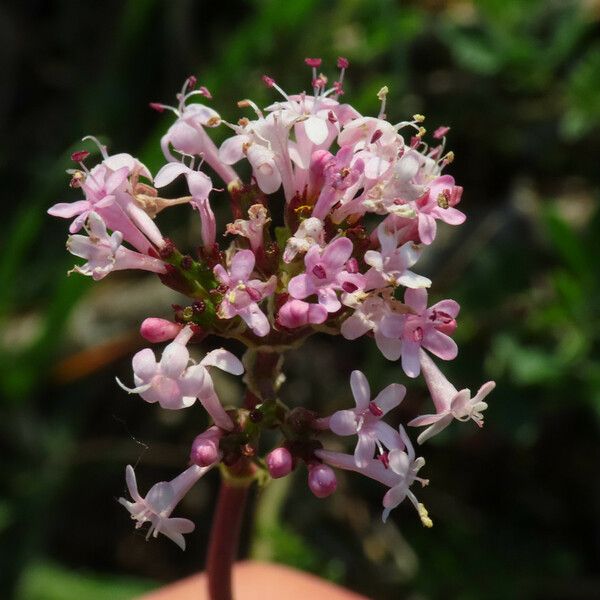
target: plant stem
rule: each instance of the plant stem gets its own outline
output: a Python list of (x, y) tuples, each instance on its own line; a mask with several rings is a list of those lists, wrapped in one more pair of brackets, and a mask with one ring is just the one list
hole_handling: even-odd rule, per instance
[(206, 568), (209, 592), (209, 599), (214, 600), (232, 600), (232, 570), (238, 550), (240, 532), (249, 486), (249, 481), (240, 480), (239, 482), (233, 483), (224, 477), (222, 480), (213, 521), (210, 537)]

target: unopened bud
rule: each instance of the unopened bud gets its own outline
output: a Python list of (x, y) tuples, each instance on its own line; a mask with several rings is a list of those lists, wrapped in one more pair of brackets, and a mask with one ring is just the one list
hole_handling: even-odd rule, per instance
[(267, 455), (266, 462), (269, 473), (274, 479), (286, 476), (290, 473), (293, 467), (293, 458), (289, 450), (283, 447), (280, 447), (275, 449)]
[(140, 327), (140, 333), (143, 338), (152, 343), (158, 343), (174, 339), (181, 330), (181, 324), (175, 323), (165, 319), (159, 318), (147, 318), (142, 323)]
[(332, 468), (324, 464), (320, 464), (311, 467), (309, 470), (308, 479), (308, 485), (312, 493), (319, 498), (324, 498), (334, 493), (337, 487), (337, 481), (336, 476)]
[(221, 453), (219, 449), (219, 441), (223, 433), (218, 427), (213, 426), (195, 438), (192, 444), (190, 455), (190, 459), (191, 463), (204, 467), (212, 465), (220, 459)]

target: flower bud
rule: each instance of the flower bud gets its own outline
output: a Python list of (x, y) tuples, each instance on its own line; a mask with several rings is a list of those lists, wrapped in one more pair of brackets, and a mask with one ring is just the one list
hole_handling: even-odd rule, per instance
[(337, 481), (334, 471), (328, 466), (323, 464), (319, 464), (309, 468), (308, 483), (310, 489), (315, 496), (319, 498), (324, 498), (332, 494), (337, 489)]
[(192, 444), (190, 455), (190, 459), (191, 463), (204, 467), (209, 466), (221, 459), (221, 453), (219, 447), (219, 441), (223, 433), (218, 427), (213, 426), (195, 438)]
[(142, 323), (140, 327), (140, 335), (150, 342), (155, 343), (163, 342), (174, 339), (180, 331), (182, 327), (182, 325), (160, 318), (147, 318)]
[(279, 478), (287, 476), (291, 471), (293, 467), (293, 458), (289, 451), (283, 447), (279, 447), (269, 453), (266, 458), (267, 467), (272, 478)]

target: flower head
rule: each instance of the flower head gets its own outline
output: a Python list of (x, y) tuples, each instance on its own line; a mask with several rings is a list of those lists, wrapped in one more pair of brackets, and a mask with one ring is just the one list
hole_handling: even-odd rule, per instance
[(244, 369), (240, 361), (231, 353), (223, 349), (214, 350), (210, 352), (197, 364), (190, 365), (190, 356), (186, 345), (194, 331), (188, 326), (181, 331), (173, 341), (165, 347), (161, 359), (157, 362), (153, 351), (147, 348), (137, 353), (133, 358), (134, 380), (136, 387), (128, 388), (117, 379), (120, 386), (129, 393), (138, 393), (146, 402), (153, 403), (158, 402), (162, 408), (174, 410), (189, 407), (198, 399), (219, 427), (228, 430), (232, 429), (233, 423), (223, 408), (215, 392), (208, 367), (216, 367), (236, 375), (242, 374)]
[(140, 528), (146, 523), (151, 523), (145, 539), (149, 540), (150, 536), (157, 537), (160, 532), (173, 541), (184, 551), (186, 545), (183, 534), (191, 533), (195, 527), (194, 523), (187, 519), (170, 517), (171, 513), (189, 490), (211, 467), (202, 468), (194, 465), (169, 482), (159, 482), (151, 488), (144, 498), (139, 494), (134, 470), (129, 464), (126, 468), (126, 482), (132, 501), (128, 501), (124, 498), (119, 498), (119, 502), (130, 512), (132, 519), (136, 521), (136, 529)]
[(483, 426), (483, 412), (488, 406), (484, 399), (495, 387), (495, 382), (491, 381), (483, 384), (475, 396), (471, 397), (470, 390), (466, 389), (459, 391), (451, 384), (427, 354), (421, 350), (420, 357), (422, 371), (436, 409), (436, 413), (418, 417), (409, 422), (409, 426), (430, 426), (420, 434), (417, 440), (420, 445), (444, 429), (455, 419), (462, 421), (473, 420), (479, 427)]

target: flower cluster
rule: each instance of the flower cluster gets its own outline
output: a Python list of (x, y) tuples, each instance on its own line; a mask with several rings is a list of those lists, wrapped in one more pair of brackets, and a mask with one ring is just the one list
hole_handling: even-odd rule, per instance
[[(417, 475), (426, 462), (416, 454), (403, 426), (396, 430), (381, 419), (404, 399), (406, 387), (392, 383), (372, 399), (368, 381), (359, 370), (349, 376), (356, 407), (321, 416), (302, 408), (290, 409), (279, 399), (281, 355), (316, 332), (325, 331), (352, 340), (368, 335), (386, 359), (400, 362), (406, 377), (424, 376), (436, 413), (416, 417), (407, 425), (426, 428), (417, 439), (421, 444), (456, 420), (483, 424), (484, 399), (495, 385), (488, 381), (472, 399), (469, 390), (456, 390), (432, 359), (453, 360), (459, 351), (453, 338), (460, 306), (449, 298), (427, 306), (431, 280), (417, 272), (419, 258), (435, 240), (439, 221), (456, 227), (466, 219), (458, 207), (463, 191), (443, 170), (454, 158), (445, 148), (447, 127), (437, 128), (428, 144), (421, 114), (395, 124), (386, 119), (387, 87), (378, 92), (381, 108), (378, 116), (364, 116), (342, 100), (347, 59), (338, 58), (339, 78), (331, 85), (319, 70), (321, 59), (310, 58), (312, 92), (288, 95), (270, 76), (262, 80), (280, 99), (263, 109), (247, 98), (237, 103), (247, 114), (231, 124), (204, 103), (213, 97), (190, 76), (177, 96), (177, 107), (152, 102), (154, 110), (173, 112), (175, 119), (160, 142), (166, 163), (153, 178), (148, 168), (129, 154), (112, 155), (94, 138), (102, 160), (92, 168), (86, 167), (87, 150), (72, 155), (79, 168), (71, 170), (71, 186), (81, 191), (83, 199), (54, 205), (48, 213), (72, 220), (67, 250), (86, 261), (73, 270), (99, 280), (115, 270), (138, 269), (155, 272), (164, 284), (190, 298), (187, 306), (176, 306), (172, 319), (150, 317), (141, 324), (141, 335), (151, 343), (169, 342), (158, 361), (153, 349), (145, 348), (133, 357), (133, 388), (118, 381), (123, 390), (170, 410), (186, 409), (199, 400), (214, 424), (194, 439), (190, 455), (192, 466), (170, 482), (156, 483), (144, 499), (139, 495), (132, 467), (126, 467), (127, 482), (133, 502), (121, 500), (138, 524), (151, 523), (148, 535), (162, 533), (184, 548), (183, 534), (194, 529), (190, 521), (169, 516), (186, 491), (209, 469), (218, 463), (252, 474), (262, 470), (276, 478), (286, 476), (304, 462), (308, 470), (308, 486), (317, 497), (326, 497), (337, 489), (334, 468), (362, 473), (386, 486), (383, 518), (408, 496), (426, 527), (432, 525), (427, 511), (411, 489), (413, 482), (428, 483)], [(190, 206), (199, 216), (197, 253), (183, 253), (155, 224), (159, 212), (182, 203)], [(244, 376), (248, 389), (243, 407), (224, 407), (214, 389), (210, 368)], [(194, 362), (187, 346), (209, 336), (238, 339), (248, 348), (243, 363), (222, 347)], [(226, 187), (232, 217), (224, 228), (229, 246), (221, 245), (212, 205), (215, 188)], [(357, 437), (352, 455), (325, 450), (322, 441), (328, 435)], [(276, 428), (281, 432), (281, 441), (264, 459), (257, 455), (262, 431)], [(161, 190), (180, 178), (190, 193), (179, 198), (163, 198)], [(228, 128), (234, 133), (217, 148), (207, 131), (218, 126)], [(246, 160), (247, 181), (235, 169)], [(209, 165), (218, 182), (199, 169)]]

